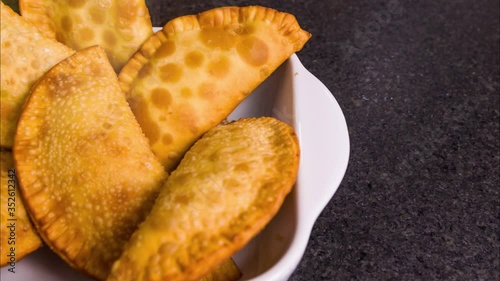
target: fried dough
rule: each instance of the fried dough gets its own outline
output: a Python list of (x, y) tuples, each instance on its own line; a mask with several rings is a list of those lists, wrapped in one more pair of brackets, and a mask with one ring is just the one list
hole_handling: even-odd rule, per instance
[(302, 48), (311, 35), (301, 29), (294, 16), (268, 8), (257, 6), (249, 7), (226, 7), (210, 10), (197, 15), (182, 16), (167, 23), (162, 29), (149, 39), (124, 67), (119, 75), (120, 84), (126, 95), (127, 99), (153, 150), (168, 171), (173, 171), (184, 154), (201, 135), (224, 120), (241, 101), (246, 97), (282, 63), (291, 55)]
[(11, 8), (0, 2), (1, 13), (0, 48), (1, 57), (0, 62), (0, 79), (1, 83), (0, 88), (1, 94), (0, 141), (0, 145), (5, 148), (11, 148), (12, 146), (18, 118), (21, 112), (21, 108), (33, 84), (48, 70), (57, 63), (74, 53), (74, 51), (53, 39), (46, 37), (33, 25), (11, 10)]
[(113, 262), (119, 257), (124, 245), (151, 208), (167, 175), (161, 165), (153, 154), (119, 87), (116, 75), (102, 48), (96, 46), (82, 50), (55, 66), (35, 85), (20, 117), (13, 150), (20, 186), (24, 196), (26, 206), (41, 237), (58, 255), (74, 268), (102, 280), (106, 278)]
[(25, 210), (21, 194), (18, 188), (12, 153), (6, 150), (0, 150), (0, 166), (1, 172), (0, 189), (1, 195), (0, 228), (0, 256), (0, 263), (2, 267), (12, 262), (17, 262), (41, 246), (42, 243)]
[(243, 275), (233, 260), (229, 258), (213, 269), (209, 273), (197, 280), (200, 281), (236, 281)]
[(110, 1), (92, 0), (72, 0), (68, 1), (52, 0), (19, 0), (21, 15), (36, 24), (44, 33), (74, 49), (78, 50), (95, 45), (99, 45), (105, 50), (114, 69), (118, 72), (122, 67), (139, 48), (153, 33), (149, 12), (144, 0), (114, 0)]
[(241, 248), (268, 223), (278, 210), (295, 181), (299, 162), (299, 148), (298, 141), (293, 129), (286, 124), (273, 118), (264, 117), (244, 119), (211, 129), (188, 151), (176, 170), (171, 175), (161, 190), (158, 198), (151, 212), (133, 235), (121, 256), (114, 264), (108, 281), (181, 280), (195, 280), (207, 272)]

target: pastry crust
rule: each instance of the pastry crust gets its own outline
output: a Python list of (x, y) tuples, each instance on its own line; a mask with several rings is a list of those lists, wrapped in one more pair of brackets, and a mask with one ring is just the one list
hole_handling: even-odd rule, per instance
[(119, 75), (120, 84), (135, 115), (149, 141), (153, 151), (168, 171), (172, 171), (189, 148), (201, 135), (224, 120), (241, 101), (245, 98), (279, 66), (291, 55), (302, 48), (311, 35), (300, 27), (293, 15), (258, 6), (247, 7), (226, 7), (213, 9), (197, 15), (182, 16), (169, 22), (158, 32), (148, 40), (123, 68)]
[(39, 233), (49, 247), (74, 268), (101, 280), (106, 278), (113, 262), (118, 258), (125, 243), (149, 211), (166, 176), (163, 168), (152, 153), (118, 85), (117, 78), (102, 49), (95, 46), (80, 51), (52, 68), (34, 87), (20, 118), (13, 151), (20, 185), (27, 208)]
[(237, 281), (243, 275), (233, 260), (229, 258), (213, 269), (210, 272), (196, 281)]
[(0, 202), (1, 204), (0, 241), (0, 265), (4, 266), (12, 262), (11, 257), (13, 258), (14, 263), (19, 261), (26, 256), (40, 247), (42, 244), (41, 240), (32, 224), (24, 206), (22, 196), (17, 184), (16, 173), (12, 153), (6, 150), (0, 150), (0, 162), (1, 176), (0, 185), (1, 198)]
[(114, 69), (117, 73), (122, 67), (139, 48), (153, 33), (149, 12), (144, 0), (114, 0), (110, 1), (94, 0), (71, 0), (67, 1), (53, 0), (20, 0), (19, 5), (22, 16), (35, 24), (42, 32), (74, 49), (78, 50), (95, 45), (99, 45), (105, 50)]
[(241, 248), (265, 226), (276, 213), (295, 182), (299, 161), (299, 148), (298, 141), (293, 129), (286, 124), (273, 118), (265, 117), (244, 119), (211, 129), (188, 151), (177, 169), (172, 173), (162, 189), (158, 198), (151, 212), (132, 237), (120, 258), (114, 264), (108, 281), (183, 280), (196, 280)]
[(0, 145), (5, 148), (12, 148), (13, 141), (18, 119), (21, 112), (21, 108), (33, 84), (47, 71), (57, 63), (74, 53), (74, 51), (53, 39), (44, 36), (34, 25), (27, 21), (17, 14), (9, 7), (0, 2), (1, 13), (0, 48), (1, 57), (0, 62), (1, 99), (0, 136)]

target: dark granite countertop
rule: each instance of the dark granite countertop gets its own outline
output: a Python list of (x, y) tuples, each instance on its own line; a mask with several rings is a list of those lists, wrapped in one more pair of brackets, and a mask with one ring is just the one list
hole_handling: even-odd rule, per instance
[(393, 0), (371, 1), (270, 1), (172, 1), (148, 0), (153, 25), (160, 26), (176, 16), (196, 13), (218, 6), (259, 4), (294, 14), (303, 28), (314, 36), (298, 54), (304, 65), (330, 89), (342, 108), (348, 124), (351, 143), (351, 157), (346, 175), (337, 192), (317, 220), (304, 257), (290, 280), (499, 280), (500, 269), (499, 226), (499, 20), (499, 2), (494, 0), (466, 1), (403, 1)]

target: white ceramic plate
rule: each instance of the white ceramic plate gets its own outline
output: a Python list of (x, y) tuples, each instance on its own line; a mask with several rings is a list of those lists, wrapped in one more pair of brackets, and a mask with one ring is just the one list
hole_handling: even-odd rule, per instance
[[(276, 216), (264, 230), (243, 249), (233, 256), (243, 274), (241, 280), (264, 281), (278, 281), (287, 280), (298, 264), (306, 248), (314, 222), (333, 195), (341, 182), (347, 167), (349, 155), (349, 140), (347, 127), (342, 111), (331, 93), (320, 81), (304, 68), (297, 56), (293, 55), (243, 102), (233, 112), (228, 119), (233, 120), (243, 117), (273, 116), (293, 126), (299, 138), (301, 149), (301, 157), (298, 178), (295, 186)], [(16, 274), (7, 271), (8, 265), (1, 269), (1, 281), (23, 281), (27, 280), (54, 281), (72, 280), (77, 281), (93, 280), (71, 269), (57, 256), (45, 246), (17, 263), (15, 268)]]

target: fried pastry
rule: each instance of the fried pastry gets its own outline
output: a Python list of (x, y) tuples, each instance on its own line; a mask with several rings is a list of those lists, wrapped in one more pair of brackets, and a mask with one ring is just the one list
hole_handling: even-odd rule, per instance
[(6, 150), (0, 150), (0, 167), (1, 171), (0, 190), (1, 194), (0, 198), (1, 206), (0, 216), (1, 220), (0, 238), (0, 263), (2, 267), (12, 262), (17, 262), (35, 250), (39, 248), (42, 244), (41, 240), (32, 224), (28, 215), (24, 207), (22, 197), (18, 188), (12, 153)]
[(168, 171), (173, 170), (189, 147), (205, 132), (218, 124), (228, 116), (235, 107), (292, 54), (301, 49), (311, 35), (301, 29), (294, 16), (268, 8), (257, 6), (249, 7), (226, 7), (210, 10), (197, 15), (182, 16), (169, 22), (158, 32), (148, 40), (123, 68), (119, 75), (120, 84), (137, 119), (149, 141), (153, 151)]
[(179, 280), (195, 280), (207, 272), (241, 248), (268, 223), (278, 210), (296, 179), (299, 160), (299, 144), (293, 129), (284, 123), (273, 118), (265, 117), (244, 119), (211, 129), (190, 149), (162, 188), (159, 196), (151, 212), (133, 235), (120, 258), (114, 263), (108, 281)]
[(32, 86), (43, 74), (58, 62), (73, 54), (74, 51), (53, 39), (47, 37), (41, 34), (37, 28), (17, 14), (9, 7), (0, 2), (1, 12), (1, 34), (0, 38), (1, 44), (0, 51), (1, 55), (0, 64), (1, 113), (0, 118), (0, 145), (5, 148), (11, 148), (16, 128), (22, 105)]
[(70, 0), (66, 1), (54, 0), (19, 0), (21, 15), (36, 24), (44, 33), (74, 49), (78, 50), (95, 45), (99, 45), (105, 50), (114, 69), (118, 72), (121, 68), (139, 48), (153, 33), (149, 12), (144, 0), (112, 0), (108, 1), (94, 0)]
[(213, 269), (210, 272), (196, 281), (236, 281), (243, 275), (233, 260), (229, 258)]
[(113, 262), (119, 257), (125, 243), (150, 210), (167, 175), (159, 162), (153, 154), (119, 87), (116, 76), (102, 48), (95, 46), (80, 51), (55, 66), (44, 75), (34, 87), (20, 117), (13, 150), (20, 186), (24, 196), (26, 206), (41, 237), (58, 255), (74, 268), (102, 280), (106, 278)]

